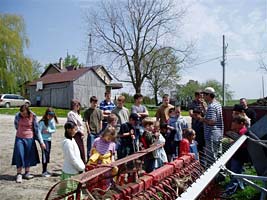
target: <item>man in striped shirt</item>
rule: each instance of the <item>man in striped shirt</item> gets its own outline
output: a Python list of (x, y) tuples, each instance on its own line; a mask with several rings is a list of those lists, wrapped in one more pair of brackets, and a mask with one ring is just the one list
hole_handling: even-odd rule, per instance
[(224, 127), (223, 120), (222, 111), (222, 107), (220, 103), (215, 99), (215, 92), (214, 88), (210, 87), (207, 87), (203, 92), (205, 101), (208, 103), (208, 107), (206, 112), (205, 117), (203, 117), (199, 116), (199, 120), (203, 122), (204, 124), (204, 134), (206, 150), (210, 150), (206, 152), (206, 153), (211, 155), (214, 159), (218, 158), (218, 156), (222, 151), (221, 140), (223, 136)]

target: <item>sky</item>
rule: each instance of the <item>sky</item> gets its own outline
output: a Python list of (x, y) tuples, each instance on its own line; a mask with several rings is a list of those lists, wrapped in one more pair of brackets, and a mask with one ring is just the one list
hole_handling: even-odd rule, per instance
[[(265, 72), (259, 69), (259, 63), (261, 59), (266, 57), (267, 53), (267, 0), (183, 0), (184, 4), (187, 9), (186, 15), (183, 20), (183, 25), (179, 32), (179, 40), (173, 42), (179, 44), (181, 40), (186, 41), (192, 41), (194, 44), (194, 55), (196, 59), (183, 70), (181, 83), (186, 83), (189, 79), (197, 80), (201, 83), (211, 79), (222, 81), (222, 68), (220, 64), (222, 57), (222, 35), (225, 35), (227, 45), (226, 56), (226, 83), (230, 85), (230, 90), (234, 91), (234, 98), (237, 99), (242, 97), (251, 98), (258, 98), (263, 96), (262, 78), (264, 82), (265, 89), (267, 85), (267, 77)], [(85, 13), (96, 5), (97, 0), (0, 0), (0, 13), (7, 13), (19, 15), (23, 17), (26, 25), (26, 32), (30, 41), (29, 49), (25, 49), (25, 54), (33, 59), (38, 61), (43, 65), (58, 62), (59, 58), (64, 57), (68, 54), (78, 56), (80, 62), (86, 63), (87, 50), (88, 46), (88, 28), (85, 19)], [(130, 92), (132, 89), (125, 87), (125, 92)], [(267, 96), (266, 88), (263, 93)], [(104, 60), (103, 63), (95, 63), (98, 64), (106, 64)]]

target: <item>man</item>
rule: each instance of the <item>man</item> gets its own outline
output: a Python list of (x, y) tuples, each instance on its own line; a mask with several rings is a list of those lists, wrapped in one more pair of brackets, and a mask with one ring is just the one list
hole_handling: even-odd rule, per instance
[(118, 149), (117, 151), (118, 155), (118, 159), (120, 159), (132, 154), (136, 152), (137, 150), (137, 146), (135, 142), (136, 136), (136, 126), (139, 119), (137, 114), (136, 113), (132, 113), (129, 117), (129, 122), (126, 122), (122, 124), (119, 132), (118, 135), (119, 140), (118, 145)]
[(104, 111), (103, 112), (103, 118), (104, 116), (103, 124), (103, 128), (104, 130), (107, 125), (107, 119), (111, 112), (115, 107), (115, 105), (111, 100), (111, 93), (110, 91), (106, 91), (105, 94), (105, 100), (102, 101), (99, 106), (100, 110)]
[(192, 119), (192, 128), (196, 133), (196, 138), (195, 138), (198, 144), (197, 147), (198, 147), (198, 151), (202, 151), (205, 144), (204, 133), (204, 126), (203, 122), (199, 121), (197, 118), (198, 114), (199, 114), (203, 117), (206, 112), (207, 106), (207, 105), (203, 98), (203, 94), (202, 91), (199, 90), (195, 92), (195, 98), (189, 106), (189, 115)]
[(120, 125), (125, 123), (128, 122), (129, 118), (129, 111), (125, 106), (124, 108), (125, 98), (124, 96), (119, 96), (117, 100), (117, 106), (112, 110), (112, 114), (113, 112), (118, 118), (118, 124)]
[(204, 123), (204, 132), (205, 144), (206, 150), (210, 150), (207, 153), (215, 159), (218, 158), (218, 157), (222, 150), (221, 141), (221, 140), (223, 136), (224, 126), (223, 121), (222, 108), (221, 104), (215, 99), (215, 92), (214, 88), (210, 87), (207, 87), (203, 92), (205, 101), (208, 103), (208, 107), (204, 118), (199, 114), (198, 116), (198, 120)]
[(84, 119), (87, 130), (88, 135), (87, 140), (87, 160), (89, 159), (90, 155), (91, 148), (95, 139), (99, 136), (99, 134), (102, 129), (102, 125), (103, 115), (101, 110), (97, 108), (97, 104), (98, 100), (97, 97), (93, 96), (90, 99), (90, 107), (85, 111), (84, 115)]
[(169, 103), (170, 99), (169, 100), (169, 96), (168, 94), (164, 94), (162, 100), (162, 104), (157, 111), (155, 117), (156, 115), (156, 120), (158, 121), (159, 119), (160, 123), (167, 123), (167, 122), (169, 118), (169, 110), (170, 108), (174, 108), (174, 106)]
[(240, 105), (243, 105), (244, 109), (245, 112), (248, 118), (250, 118), (251, 122), (251, 127), (256, 121), (256, 112), (252, 109), (248, 107), (246, 98), (241, 98), (240, 101)]

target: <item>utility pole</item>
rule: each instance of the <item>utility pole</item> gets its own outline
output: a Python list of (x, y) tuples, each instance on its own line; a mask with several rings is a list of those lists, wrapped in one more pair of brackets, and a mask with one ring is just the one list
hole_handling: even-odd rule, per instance
[(222, 93), (223, 97), (223, 106), (225, 106), (225, 67), (226, 55), (226, 51), (227, 45), (225, 45), (225, 37), (223, 34), (223, 52), (221, 64), (223, 69), (223, 74), (222, 85), (222, 89), (223, 95)]
[(264, 85), (265, 87), (264, 82), (264, 77), (262, 75), (262, 89), (263, 99), (265, 96), (265, 92), (264, 89), (265, 91)]

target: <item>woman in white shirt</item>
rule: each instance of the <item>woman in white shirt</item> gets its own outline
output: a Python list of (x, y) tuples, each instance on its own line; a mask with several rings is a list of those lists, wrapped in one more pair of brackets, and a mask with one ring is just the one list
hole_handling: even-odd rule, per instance
[(74, 98), (71, 102), (71, 110), (67, 115), (67, 121), (71, 121), (72, 122), (77, 126), (77, 132), (74, 137), (74, 138), (79, 148), (80, 152), (80, 156), (84, 163), (86, 162), (85, 157), (85, 149), (83, 141), (84, 133), (84, 129), (83, 122), (82, 118), (80, 114), (80, 110), (81, 106), (79, 101), (75, 99)]

